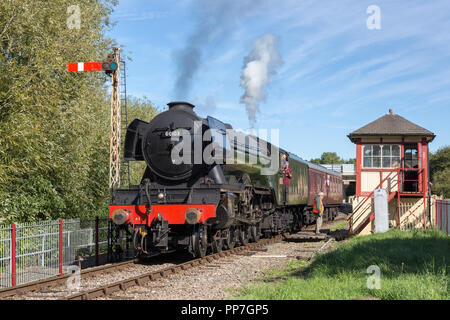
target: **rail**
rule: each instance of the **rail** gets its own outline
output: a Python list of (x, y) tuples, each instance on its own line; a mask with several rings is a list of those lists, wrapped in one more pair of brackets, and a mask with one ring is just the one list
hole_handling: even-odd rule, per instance
[(126, 290), (131, 287), (135, 286), (139, 286), (151, 281), (166, 277), (192, 268), (213, 262), (223, 257), (229, 256), (233, 254), (238, 254), (257, 249), (276, 242), (281, 242), (283, 238), (283, 235), (277, 235), (273, 237), (261, 239), (257, 242), (249, 243), (246, 245), (237, 247), (208, 255), (202, 258), (199, 258), (155, 271), (153, 271), (129, 278), (110, 283), (103, 286), (88, 290), (79, 292), (63, 298), (63, 300), (85, 300), (108, 296), (115, 292), (122, 290)]

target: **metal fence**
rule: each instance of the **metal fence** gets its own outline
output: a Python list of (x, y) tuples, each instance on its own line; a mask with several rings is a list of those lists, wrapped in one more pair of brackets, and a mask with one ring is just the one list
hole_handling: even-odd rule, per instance
[(450, 201), (446, 200), (436, 200), (435, 215), (436, 227), (440, 230), (444, 232), (448, 235), (449, 235), (449, 213)]
[(99, 264), (99, 254), (107, 252), (108, 240), (108, 218), (88, 218), (86, 219), (76, 219), (15, 224), (9, 225), (0, 225), (0, 288), (18, 285), (65, 273), (70, 265), (79, 264), (82, 259), (95, 258), (95, 265)]
[(7, 225), (0, 225), (0, 268), (1, 272), (0, 281), (0, 287), (8, 287), (12, 285), (11, 278), (12, 280), (11, 269), (11, 258), (10, 260), (11, 252), (11, 226)]
[(332, 170), (340, 173), (343, 174), (349, 175), (349, 174), (353, 175), (357, 174), (355, 172), (355, 165), (353, 164), (322, 164), (320, 165), (330, 170)]

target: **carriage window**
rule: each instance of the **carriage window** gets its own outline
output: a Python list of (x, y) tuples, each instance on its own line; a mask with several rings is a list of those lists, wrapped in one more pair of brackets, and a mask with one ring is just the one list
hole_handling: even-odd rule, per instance
[(363, 168), (396, 168), (400, 167), (400, 145), (364, 145), (363, 148)]

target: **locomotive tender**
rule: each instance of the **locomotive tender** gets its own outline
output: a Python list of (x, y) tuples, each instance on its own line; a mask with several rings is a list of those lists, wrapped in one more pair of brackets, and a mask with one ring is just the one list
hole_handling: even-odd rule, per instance
[[(318, 192), (324, 191), (325, 220), (333, 220), (337, 215), (344, 194), (341, 174), (304, 160), (255, 136), (233, 130), (231, 126), (211, 117), (201, 118), (195, 114), (192, 104), (185, 102), (170, 102), (168, 110), (159, 114), (149, 123), (136, 118), (127, 128), (124, 150), (124, 159), (131, 161), (145, 161), (147, 166), (140, 185), (116, 190), (109, 211), (109, 216), (117, 230), (126, 230), (140, 256), (150, 256), (179, 249), (186, 249), (197, 257), (203, 257), (209, 248), (216, 252), (233, 247), (239, 243), (244, 245), (261, 237), (300, 229), (315, 222), (316, 216), (312, 211), (313, 201)], [(281, 154), (286, 155), (293, 173), (290, 180), (288, 201), (286, 201), (281, 164)], [(199, 156), (211, 150), (208, 143), (215, 147), (210, 154), (221, 161), (212, 162)], [(173, 154), (183, 158), (183, 161), (174, 160)], [(208, 139), (208, 130), (215, 132)], [(180, 150), (181, 145), (190, 147)]]

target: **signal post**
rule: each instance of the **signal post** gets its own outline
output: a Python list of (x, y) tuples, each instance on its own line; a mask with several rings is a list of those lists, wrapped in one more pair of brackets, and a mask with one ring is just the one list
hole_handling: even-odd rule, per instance
[(88, 62), (68, 63), (68, 72), (99, 71), (103, 71), (112, 78), (112, 87), (110, 103), (110, 165), (109, 178), (110, 200), (112, 203), (114, 195), (116, 189), (120, 187), (120, 114), (121, 116), (120, 107), (120, 48), (113, 48), (113, 51), (107, 57), (106, 61), (100, 62)]

